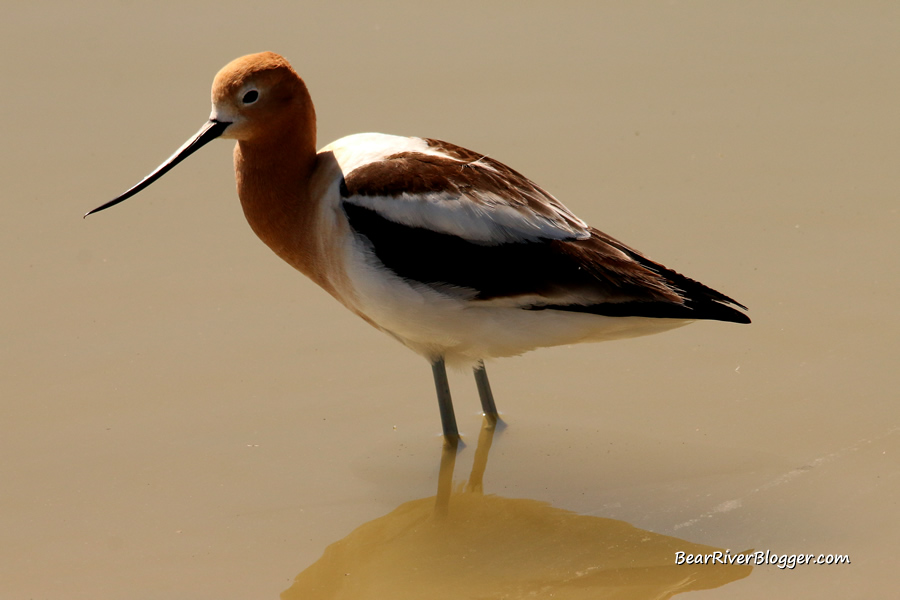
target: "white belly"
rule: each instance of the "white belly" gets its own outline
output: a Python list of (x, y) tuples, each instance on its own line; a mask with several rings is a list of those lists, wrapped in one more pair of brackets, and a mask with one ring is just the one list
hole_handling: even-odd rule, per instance
[(380, 328), (414, 351), (431, 360), (443, 356), (449, 364), (470, 364), (480, 359), (513, 356), (541, 347), (619, 339), (654, 334), (688, 324), (690, 320), (664, 319), (640, 317), (611, 317), (560, 310), (529, 310), (509, 305), (511, 301), (470, 300), (451, 293), (444, 294), (426, 285), (406, 281), (385, 269), (372, 266), (370, 257), (358, 242), (345, 246), (344, 262), (347, 282), (353, 287), (352, 300), (346, 304), (364, 315)]

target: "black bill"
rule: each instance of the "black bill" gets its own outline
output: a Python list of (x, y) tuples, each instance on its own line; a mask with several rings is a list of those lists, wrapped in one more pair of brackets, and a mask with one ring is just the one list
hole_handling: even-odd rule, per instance
[(110, 201), (86, 213), (84, 217), (106, 209), (126, 200), (135, 195), (150, 185), (182, 161), (208, 143), (220, 136), (231, 123), (210, 120), (190, 139), (183, 145), (169, 158), (137, 184), (122, 194)]

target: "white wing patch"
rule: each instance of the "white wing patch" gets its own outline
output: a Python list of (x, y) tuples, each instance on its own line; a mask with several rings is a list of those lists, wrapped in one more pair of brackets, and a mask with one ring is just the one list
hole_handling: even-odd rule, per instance
[(430, 149), (424, 139), (376, 133), (359, 133), (338, 139), (321, 149), (319, 153), (332, 152), (345, 176), (354, 170), (362, 166), (383, 160), (392, 155), (405, 152), (416, 152), (426, 154), (439, 155)]
[[(470, 193), (462, 196), (448, 193), (435, 193), (424, 195), (404, 194), (400, 196), (353, 196), (346, 201), (375, 211), (388, 220), (411, 227), (426, 228), (436, 232), (457, 236), (471, 242), (488, 245), (544, 239), (584, 239), (590, 235), (536, 214), (523, 214), (522, 209), (511, 206), (496, 195)], [(481, 202), (473, 202), (472, 197), (477, 197)]]

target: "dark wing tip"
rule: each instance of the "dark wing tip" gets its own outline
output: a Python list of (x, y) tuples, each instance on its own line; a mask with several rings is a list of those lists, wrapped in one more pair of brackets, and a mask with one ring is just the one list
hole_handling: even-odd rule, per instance
[(647, 258), (639, 253), (617, 242), (617, 246), (639, 264), (665, 280), (667, 284), (683, 298), (682, 308), (689, 318), (699, 320), (714, 320), (746, 324), (751, 323), (750, 317), (736, 308), (748, 311), (747, 307), (728, 296), (699, 282)]
[[(696, 319), (703, 320), (713, 320), (743, 324), (750, 324), (751, 320), (748, 315), (740, 311), (717, 300), (698, 302), (690, 300), (686, 303), (688, 308), (697, 313)], [(734, 305), (746, 310), (745, 307), (733, 301)]]
[(643, 301), (607, 302), (595, 304), (548, 304), (527, 306), (526, 310), (556, 310), (592, 314), (610, 317), (637, 317), (688, 320), (712, 320), (745, 324), (751, 322), (747, 315), (727, 305), (708, 300), (700, 302), (690, 299), (682, 304), (665, 301)]

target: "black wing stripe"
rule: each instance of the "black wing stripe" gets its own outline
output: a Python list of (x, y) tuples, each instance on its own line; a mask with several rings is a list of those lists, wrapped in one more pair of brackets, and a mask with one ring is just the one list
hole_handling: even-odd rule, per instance
[[(745, 315), (723, 304), (731, 300), (719, 293), (650, 261), (620, 244), (614, 246), (596, 236), (582, 242), (547, 240), (486, 246), (472, 243), (455, 236), (399, 224), (382, 217), (375, 211), (344, 201), (342, 206), (352, 228), (370, 242), (374, 254), (383, 265), (401, 277), (440, 289), (450, 286), (472, 290), (476, 300), (533, 295), (547, 296), (548, 304), (522, 307), (533, 310), (562, 310), (612, 316), (637, 316), (661, 318), (710, 319), (739, 322), (750, 322)], [(552, 304), (553, 299), (574, 293), (604, 300), (589, 304)], [(617, 250), (624, 250), (634, 255), (633, 260), (622, 258)]]

